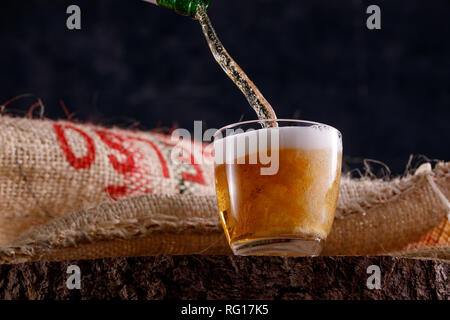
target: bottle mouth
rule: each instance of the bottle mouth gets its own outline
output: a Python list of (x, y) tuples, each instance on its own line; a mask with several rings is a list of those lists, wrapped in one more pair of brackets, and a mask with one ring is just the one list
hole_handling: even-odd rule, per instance
[(209, 7), (211, 0), (200, 0), (200, 3), (206, 7), (207, 8)]
[(176, 13), (194, 18), (199, 7), (200, 6), (204, 7), (206, 9), (209, 7), (211, 0), (174, 0), (174, 4), (173, 7)]

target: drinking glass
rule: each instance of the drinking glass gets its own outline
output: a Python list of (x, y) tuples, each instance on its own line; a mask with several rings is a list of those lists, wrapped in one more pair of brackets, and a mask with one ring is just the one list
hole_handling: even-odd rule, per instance
[(312, 256), (320, 254), (324, 243), (332, 227), (338, 198), (342, 156), (342, 140), (341, 133), (331, 126), (315, 122), (296, 120), (256, 120), (233, 124), (218, 130), (214, 137), (215, 167), (215, 188), (220, 216), (227, 239), (235, 255), (277, 255)]

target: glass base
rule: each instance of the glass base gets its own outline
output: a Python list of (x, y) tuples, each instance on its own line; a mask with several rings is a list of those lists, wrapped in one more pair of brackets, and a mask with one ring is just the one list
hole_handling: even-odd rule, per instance
[(281, 256), (316, 256), (321, 253), (323, 246), (321, 239), (278, 238), (266, 238), (264, 239), (258, 239), (235, 242), (231, 244), (231, 248), (234, 254), (243, 256), (252, 255)]

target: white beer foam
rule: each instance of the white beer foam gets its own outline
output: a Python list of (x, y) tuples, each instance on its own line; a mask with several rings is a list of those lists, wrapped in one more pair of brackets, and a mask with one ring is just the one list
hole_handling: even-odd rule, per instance
[(280, 144), (280, 148), (307, 149), (334, 149), (338, 148), (338, 150), (342, 151), (342, 144), (339, 131), (331, 127), (320, 125), (314, 125), (307, 127), (292, 127), (270, 128), (271, 129), (279, 130)]
[(289, 148), (303, 150), (330, 150), (334, 152), (342, 152), (342, 143), (340, 133), (335, 129), (331, 127), (323, 125), (313, 125), (308, 127), (294, 126), (267, 128), (234, 134), (214, 141), (214, 146), (216, 157), (216, 163), (223, 163), (224, 155), (226, 155), (227, 164), (231, 160), (240, 158), (248, 154), (267, 151), (267, 149), (281, 148)]

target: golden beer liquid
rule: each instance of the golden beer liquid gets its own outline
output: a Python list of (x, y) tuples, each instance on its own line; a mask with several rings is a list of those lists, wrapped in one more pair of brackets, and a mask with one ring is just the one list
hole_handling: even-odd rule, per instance
[(319, 240), (324, 241), (330, 231), (334, 218), (338, 196), (341, 167), (341, 152), (331, 149), (308, 150), (284, 148), (279, 150), (279, 169), (276, 175), (261, 175), (260, 169), (264, 166), (257, 164), (249, 164), (249, 155), (246, 156), (245, 164), (220, 164), (215, 167), (215, 178), (217, 199), (222, 223), (228, 240), (231, 247), (254, 240), (269, 239), (288, 239)]

